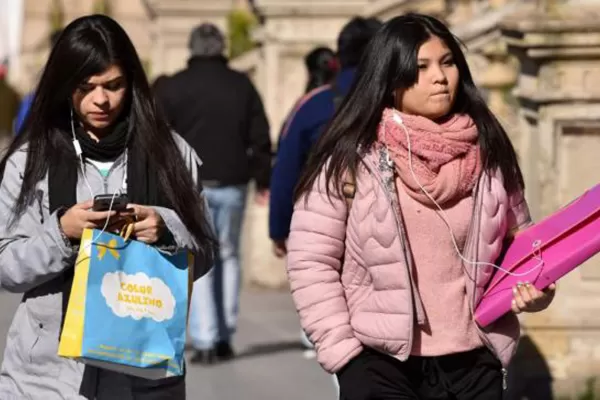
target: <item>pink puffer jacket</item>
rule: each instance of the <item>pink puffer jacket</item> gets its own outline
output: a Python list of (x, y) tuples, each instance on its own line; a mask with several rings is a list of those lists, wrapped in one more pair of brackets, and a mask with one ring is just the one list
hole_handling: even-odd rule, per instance
[[(330, 199), (326, 196), (324, 175), (320, 176), (309, 195), (299, 200), (295, 206), (288, 245), (287, 267), (293, 296), (304, 329), (315, 344), (319, 361), (326, 371), (335, 372), (360, 353), (364, 344), (404, 361), (410, 354), (414, 323), (423, 322), (424, 316), (421, 302), (410, 274), (412, 261), (404, 245), (406, 236), (396, 193), (393, 166), (388, 163), (384, 148), (374, 147), (364, 156), (356, 176), (356, 194), (349, 214), (345, 201), (336, 197), (334, 191)], [(507, 231), (524, 227), (531, 222), (528, 207), (521, 192), (509, 197), (504, 189), (501, 174), (484, 175), (478, 185), (473, 219), (464, 254), (467, 259), (493, 263), (499, 257)], [(481, 333), (482, 339), (506, 368), (515, 350), (520, 332), (518, 319), (511, 312)], [(467, 273), (467, 295), (472, 298), (472, 308), (478, 304), (486, 285), (494, 271), (493, 267), (465, 265)]]

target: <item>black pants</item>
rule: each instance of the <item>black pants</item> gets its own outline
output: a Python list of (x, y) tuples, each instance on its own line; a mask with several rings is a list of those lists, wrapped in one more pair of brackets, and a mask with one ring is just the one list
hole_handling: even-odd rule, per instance
[(158, 380), (150, 380), (139, 378), (104, 370), (98, 370), (94, 390), (95, 394), (86, 395), (81, 393), (85, 398), (96, 400), (186, 400), (186, 393), (185, 376), (172, 377)]
[(349, 362), (338, 374), (340, 389), (340, 400), (415, 400), (420, 399), (443, 400), (501, 400), (503, 395), (502, 382), (502, 368), (500, 363), (488, 349), (483, 348), (467, 352), (438, 357), (410, 357), (405, 363), (371, 349), (366, 349), (358, 356)]

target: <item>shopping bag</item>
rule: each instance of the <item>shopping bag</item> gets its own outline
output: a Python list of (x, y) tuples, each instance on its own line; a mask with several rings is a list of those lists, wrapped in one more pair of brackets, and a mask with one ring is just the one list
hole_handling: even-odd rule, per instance
[(133, 240), (127, 240), (118, 235), (96, 230), (84, 230), (75, 267), (74, 278), (58, 350), (59, 356), (75, 359), (90, 365), (148, 379), (155, 379), (183, 375), (184, 353), (191, 273), (194, 260), (191, 252), (183, 251), (173, 254), (167, 254), (152, 246)]
[(476, 308), (475, 319), (480, 326), (485, 327), (510, 311), (513, 297), (512, 291), (518, 282), (529, 282), (539, 290), (544, 289), (600, 252), (600, 183), (575, 200), (544, 220), (518, 233), (508, 248), (499, 265), (505, 271), (497, 270), (485, 291), (482, 299)]

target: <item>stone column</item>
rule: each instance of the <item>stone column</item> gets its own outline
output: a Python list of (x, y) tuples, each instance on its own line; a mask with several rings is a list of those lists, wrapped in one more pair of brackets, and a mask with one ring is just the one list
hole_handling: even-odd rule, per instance
[[(242, 239), (242, 262), (244, 273), (243, 279), (244, 285), (270, 289), (279, 289), (287, 286), (287, 277), (285, 267), (285, 261), (275, 257), (271, 249), (268, 227), (269, 210), (267, 206), (258, 205), (254, 202), (255, 194), (255, 188), (252, 184), (248, 194), (248, 199)], [(256, 28), (253, 33), (253, 40), (261, 45), (252, 51), (250, 62), (248, 66), (252, 64), (254, 83), (261, 96), (265, 110), (271, 126), (270, 132), (272, 143), (276, 143), (278, 129), (276, 112), (280, 109), (280, 91), (283, 89), (280, 84), (280, 70), (281, 44), (273, 27), (268, 21), (263, 25)], [(243, 59), (251, 55), (248, 54), (239, 58)]]
[(517, 81), (517, 67), (506, 50), (503, 41), (496, 41), (481, 52), (488, 59), (488, 65), (486, 69), (480, 77), (480, 85), (488, 91), (488, 105), (493, 112), (500, 116), (505, 116), (508, 111), (505, 99), (505, 93), (513, 87)]
[[(244, 281), (248, 285), (272, 289), (278, 289), (284, 287), (287, 283), (287, 278), (284, 261), (276, 258), (271, 249), (271, 242), (269, 238), (268, 223), (269, 214), (268, 207), (261, 206), (254, 204), (254, 189), (249, 194), (247, 212), (243, 240), (243, 262), (246, 275)], [(272, 142), (276, 144), (278, 128), (276, 112), (279, 110), (280, 92), (283, 89), (280, 84), (280, 59), (281, 47), (277, 37), (270, 34), (267, 27), (262, 36), (262, 46), (260, 50), (262, 54), (262, 65), (257, 77), (259, 85), (262, 89), (261, 95), (271, 127), (271, 133)]]
[[(600, 25), (598, 19), (600, 4), (587, 9), (554, 3), (541, 5), (537, 10), (512, 16), (504, 21), (504, 37), (511, 53), (518, 57), (521, 65), (518, 86), (523, 143), (522, 158), (527, 187), (527, 197), (535, 218), (539, 219), (551, 213), (597, 183), (600, 178), (600, 68)], [(600, 258), (596, 257), (560, 280), (556, 299), (550, 309), (541, 313), (523, 315), (524, 330), (545, 363), (552, 375), (554, 388), (558, 397), (567, 395), (577, 397), (585, 387), (585, 380), (600, 374)], [(517, 381), (535, 377), (532, 356), (515, 365)], [(528, 398), (539, 398), (534, 394)]]
[(514, 107), (507, 103), (508, 96), (517, 82), (518, 66), (513, 57), (506, 51), (506, 47), (504, 42), (500, 40), (495, 40), (486, 48), (482, 49), (481, 54), (487, 59), (488, 64), (479, 76), (479, 85), (487, 92), (487, 103), (491, 110), (501, 122), (510, 136), (518, 152), (520, 149), (520, 138), (516, 126)]
[(264, 64), (263, 86), (265, 89), (263, 94), (263, 99), (266, 109), (269, 114), (269, 120), (273, 123), (276, 119), (276, 110), (278, 110), (278, 92), (280, 88), (279, 74), (280, 46), (276, 37), (269, 37), (269, 35), (263, 45), (264, 59)]

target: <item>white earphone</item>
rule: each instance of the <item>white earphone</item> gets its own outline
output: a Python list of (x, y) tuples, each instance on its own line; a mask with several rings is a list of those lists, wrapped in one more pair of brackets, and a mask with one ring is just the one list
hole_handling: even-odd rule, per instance
[(73, 108), (71, 106), (70, 111), (70, 118), (71, 130), (73, 139), (73, 143), (77, 157), (79, 158), (80, 163), (80, 167), (81, 173), (87, 186), (90, 193), (92, 200), (95, 196), (92, 187), (87, 179), (84, 166), (83, 153), (80, 143), (76, 137), (75, 128)]
[[(454, 233), (449, 222), (448, 216), (443, 209), (427, 191), (419, 181), (413, 168), (412, 160), (413, 156), (412, 151), (409, 131), (404, 124), (400, 115), (395, 111), (393, 115), (395, 121), (400, 125), (406, 134), (409, 156), (408, 158), (409, 166), (413, 179), (417, 184), (421, 190), (435, 205), (439, 214), (450, 233), (454, 248), (461, 260), (468, 264), (478, 266), (491, 266), (511, 276), (519, 277), (528, 275), (532, 272), (544, 265), (541, 250), (541, 241), (537, 240), (532, 245), (534, 252), (534, 258), (538, 260), (538, 264), (530, 269), (530, 270), (523, 273), (514, 273), (495, 264), (484, 262), (480, 262), (469, 260), (465, 257), (460, 250)], [(393, 162), (390, 157), (389, 152), (386, 146), (386, 153), (388, 164), (393, 166)], [(384, 137), (386, 134), (384, 122)]]

